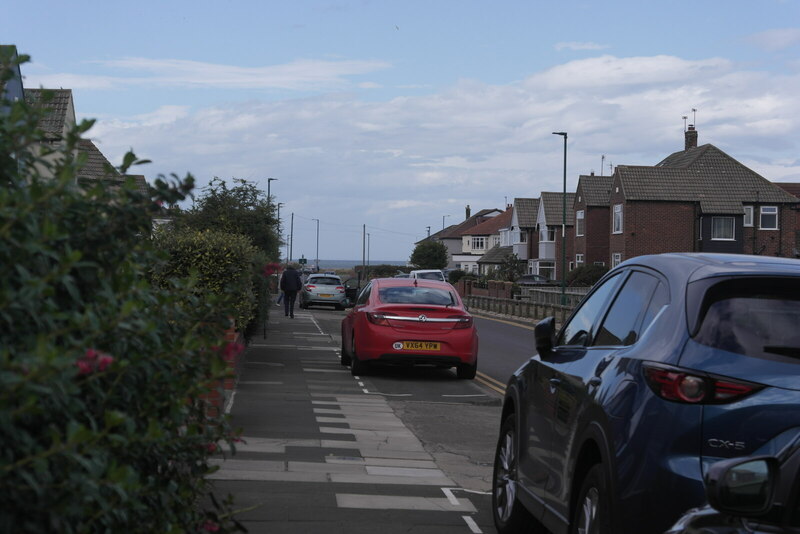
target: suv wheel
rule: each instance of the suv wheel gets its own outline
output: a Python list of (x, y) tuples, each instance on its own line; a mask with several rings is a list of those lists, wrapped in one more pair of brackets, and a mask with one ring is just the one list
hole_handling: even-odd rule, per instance
[(503, 423), (495, 454), (492, 490), (492, 506), (494, 522), (499, 534), (517, 534), (525, 532), (536, 532), (537, 522), (517, 499), (518, 469), (518, 455), (515, 417), (512, 412)]
[(611, 534), (609, 513), (610, 509), (609, 502), (608, 485), (602, 464), (595, 464), (588, 472), (581, 485), (572, 520), (570, 534)]

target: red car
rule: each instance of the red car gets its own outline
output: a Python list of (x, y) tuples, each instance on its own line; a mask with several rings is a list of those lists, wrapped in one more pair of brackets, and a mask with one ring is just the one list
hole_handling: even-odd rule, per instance
[(370, 364), (375, 362), (404, 365), (433, 365), (439, 367), (455, 367), (459, 378), (474, 379), (477, 367), (478, 338), (472, 317), (467, 311), (460, 297), (453, 286), (445, 282), (421, 279), (393, 278), (373, 279), (360, 293), (352, 309), (341, 322), (342, 338), (341, 364), (350, 365), (353, 375), (366, 375)]

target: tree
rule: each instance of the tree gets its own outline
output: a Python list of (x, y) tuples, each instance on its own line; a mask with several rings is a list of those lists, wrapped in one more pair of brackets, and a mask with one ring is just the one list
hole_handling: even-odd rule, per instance
[(524, 263), (518, 259), (518, 256), (514, 253), (513, 253), (506, 256), (498, 267), (496, 274), (504, 280), (513, 282), (523, 274), (524, 274)]
[(270, 203), (264, 192), (258, 189), (255, 184), (246, 180), (233, 178), (234, 187), (228, 188), (225, 180), (215, 177), (202, 191), (202, 195), (197, 198), (194, 206), (182, 214), (178, 221), (178, 226), (187, 226), (200, 231), (212, 230), (247, 236), (254, 246), (262, 250), (270, 260), (277, 260), (281, 257), (279, 251), (280, 241), (277, 225), (278, 221), (274, 215), (275, 205)]
[(446, 246), (442, 243), (438, 241), (426, 240), (419, 243), (413, 251), (410, 257), (410, 263), (420, 269), (442, 269), (448, 265), (448, 255)]
[[(132, 179), (118, 188), (101, 181), (82, 185), (75, 180), (88, 160), (77, 148), (92, 121), (84, 121), (65, 136), (64, 144), (48, 144), (37, 122), (44, 114), (21, 101), (0, 101), (0, 439), (0, 532), (227, 532), (236, 528), (228, 509), (214, 500), (207, 474), (213, 469), (209, 457), (222, 441), (235, 442), (227, 418), (207, 411), (202, 397), (210, 391), (210, 382), (226, 377), (226, 356), (240, 347), (221, 343), (231, 312), (214, 299), (199, 299), (191, 281), (173, 280), (163, 286), (154, 286), (149, 278), (153, 267), (166, 259), (148, 236), (160, 203), (175, 204), (191, 190), (190, 177), (173, 185), (159, 179), (148, 195), (139, 194)], [(119, 169), (122, 176), (138, 159), (129, 151)], [(8, 78), (8, 64), (0, 57), (0, 87)], [(48, 160), (41, 157), (40, 147), (47, 146)], [(46, 178), (37, 171), (43, 167), (51, 171)]]

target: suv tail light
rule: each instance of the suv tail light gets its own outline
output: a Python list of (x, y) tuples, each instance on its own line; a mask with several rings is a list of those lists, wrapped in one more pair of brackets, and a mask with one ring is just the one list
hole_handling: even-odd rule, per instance
[(693, 404), (722, 404), (737, 401), (761, 389), (765, 386), (720, 377), (706, 376), (678, 368), (645, 364), (644, 373), (650, 387), (658, 396), (666, 400), (677, 402)]
[(447, 318), (453, 319), (457, 319), (453, 327), (455, 329), (466, 329), (471, 327), (473, 323), (473, 319), (471, 316), (467, 316), (455, 315)]
[(376, 325), (383, 326), (390, 326), (389, 322), (386, 315), (375, 313), (367, 312), (366, 315), (367, 319), (372, 323)]

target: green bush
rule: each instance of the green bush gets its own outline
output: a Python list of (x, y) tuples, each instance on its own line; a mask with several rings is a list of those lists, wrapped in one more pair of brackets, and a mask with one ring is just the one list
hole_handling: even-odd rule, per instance
[(211, 230), (199, 231), (189, 228), (172, 229), (168, 227), (157, 231), (155, 238), (155, 244), (169, 255), (168, 261), (161, 263), (154, 273), (155, 280), (162, 285), (172, 279), (194, 277), (196, 282), (195, 286), (201, 296), (215, 295), (223, 300), (230, 309), (235, 310), (232, 316), (238, 329), (244, 330), (255, 315), (257, 302), (253, 279), (259, 262), (263, 257), (246, 236)]
[[(171, 183), (159, 179), (150, 199), (137, 193), (131, 182), (118, 189), (102, 182), (90, 187), (77, 186), (75, 177), (86, 161), (76, 148), (79, 135), (92, 125), (86, 121), (69, 134), (63, 145), (47, 145), (60, 158), (50, 166), (32, 150), (45, 140), (36, 126), (40, 114), (22, 102), (0, 102), (0, 149), (0, 444), (0, 532), (124, 532), (128, 533), (195, 532), (204, 528), (226, 532), (239, 527), (230, 519), (228, 505), (215, 502), (205, 477), (213, 470), (208, 460), (221, 441), (235, 441), (226, 418), (209, 415), (202, 400), (210, 381), (224, 377), (225, 365), (221, 352), (235, 351), (237, 347), (216, 348), (229, 311), (214, 298), (199, 298), (196, 288), (182, 281), (170, 281), (162, 287), (151, 286), (147, 273), (165, 258), (152, 245), (149, 234), (157, 202), (179, 202), (191, 188), (191, 178)], [(120, 170), (124, 173), (137, 159), (129, 152)], [(50, 171), (55, 178), (40, 176), (34, 164)]]
[(459, 269), (454, 270), (449, 272), (448, 277), (448, 281), (452, 284), (456, 284), (460, 280), (468, 274), (463, 270)]
[(573, 270), (567, 273), (566, 280), (567, 286), (584, 287), (589, 287), (593, 285), (608, 272), (608, 268), (604, 266), (592, 265), (584, 265)]

